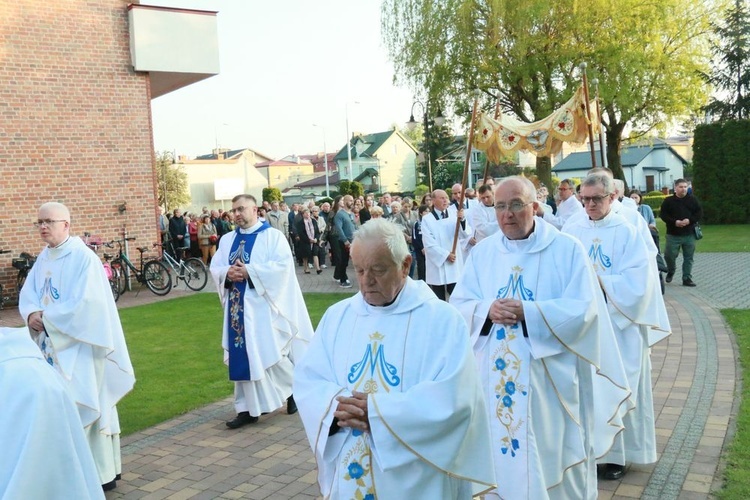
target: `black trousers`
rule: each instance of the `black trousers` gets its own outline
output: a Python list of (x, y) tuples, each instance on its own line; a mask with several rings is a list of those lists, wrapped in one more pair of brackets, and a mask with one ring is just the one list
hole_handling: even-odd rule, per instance
[(342, 283), (348, 280), (346, 269), (348, 265), (349, 259), (349, 251), (343, 243), (339, 241), (336, 241), (336, 245), (338, 248), (338, 252), (336, 264), (334, 274), (334, 278), (338, 279)]
[(456, 283), (452, 283), (444, 285), (429, 285), (435, 294), (439, 299), (448, 302), (448, 297), (453, 291), (455, 287)]
[(415, 250), (417, 265), (417, 279), (424, 281), (426, 278), (426, 265), (425, 256), (421, 250)]

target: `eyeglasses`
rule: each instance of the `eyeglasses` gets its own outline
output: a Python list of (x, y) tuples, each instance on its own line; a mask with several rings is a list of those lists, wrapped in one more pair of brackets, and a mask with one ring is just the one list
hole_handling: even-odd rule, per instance
[(41, 220), (41, 219), (33, 223), (34, 227), (38, 228), (41, 227), (48, 227), (52, 225), (50, 224), (61, 222), (66, 222), (66, 220), (53, 220), (47, 219)]
[(592, 202), (596, 205), (598, 205), (602, 203), (604, 199), (608, 199), (610, 195), (603, 195), (601, 196), (595, 196), (591, 197), (583, 196), (581, 198), (582, 204), (586, 205), (591, 202)]
[(503, 203), (499, 203), (495, 204), (495, 209), (500, 212), (507, 210), (513, 213), (521, 212), (525, 207), (534, 201), (526, 202), (526, 203), (519, 201), (514, 201), (509, 204)]

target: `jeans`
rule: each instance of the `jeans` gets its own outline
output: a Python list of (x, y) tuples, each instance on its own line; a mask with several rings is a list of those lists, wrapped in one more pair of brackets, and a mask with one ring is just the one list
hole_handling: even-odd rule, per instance
[(681, 248), (683, 253), (682, 274), (683, 281), (688, 280), (692, 280), (692, 270), (696, 239), (693, 234), (678, 236), (666, 234), (665, 258), (667, 265), (669, 274), (674, 274), (676, 267), (676, 260)]

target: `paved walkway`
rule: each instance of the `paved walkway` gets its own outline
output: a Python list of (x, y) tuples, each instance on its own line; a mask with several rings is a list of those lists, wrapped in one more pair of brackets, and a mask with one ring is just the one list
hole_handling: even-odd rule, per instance
[[(621, 481), (599, 481), (599, 498), (702, 499), (721, 487), (720, 456), (731, 438), (738, 401), (734, 398), (738, 376), (735, 347), (732, 335), (717, 308), (750, 308), (750, 254), (696, 254), (694, 280), (700, 285), (693, 289), (682, 287), (679, 269), (673, 283), (667, 286), (666, 299), (674, 334), (652, 349), (654, 396), (659, 462), (650, 466), (633, 466)], [(319, 498), (314, 462), (298, 415), (289, 416), (282, 410), (261, 418), (258, 424), (230, 432), (223, 423), (234, 415), (231, 399), (225, 399), (123, 439), (123, 478), (116, 491), (107, 494), (107, 499), (181, 499), (248, 498), (252, 499)], [(328, 270), (321, 275), (303, 275), (299, 269), (299, 279), (304, 291), (328, 292), (357, 291), (340, 289), (331, 279), (332, 271)], [(144, 290), (137, 296), (121, 298), (121, 306), (153, 301), (154, 295)], [(0, 324), (19, 320), (11, 311), (0, 311)], [(185, 292), (173, 291), (168, 298)]]

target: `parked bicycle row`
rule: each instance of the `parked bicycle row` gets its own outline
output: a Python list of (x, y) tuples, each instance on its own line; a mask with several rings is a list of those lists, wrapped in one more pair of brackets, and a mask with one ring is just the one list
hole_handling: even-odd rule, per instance
[[(159, 248), (160, 258), (147, 258), (143, 255), (152, 249), (145, 247), (135, 247), (140, 252), (137, 266), (128, 256), (126, 242), (136, 241), (134, 236), (105, 242), (99, 237), (84, 232), (83, 242), (97, 254), (101, 247), (116, 249), (116, 253), (111, 254), (104, 251), (101, 256), (104, 269), (116, 302), (121, 294), (132, 288), (134, 282), (145, 286), (154, 294), (162, 296), (167, 294), (183, 280), (189, 290), (200, 291), (206, 286), (208, 279), (208, 271), (201, 259), (193, 257), (179, 260), (174, 257), (174, 253), (163, 251), (162, 244), (154, 243), (152, 248)], [(21, 252), (19, 258), (12, 258), (12, 266), (18, 271), (16, 279), (16, 296), (20, 293), (27, 276), (36, 261), (36, 256), (27, 252)], [(0, 310), (10, 301), (11, 296), (0, 282)], [(0, 250), (0, 254), (9, 254), (11, 250)]]

